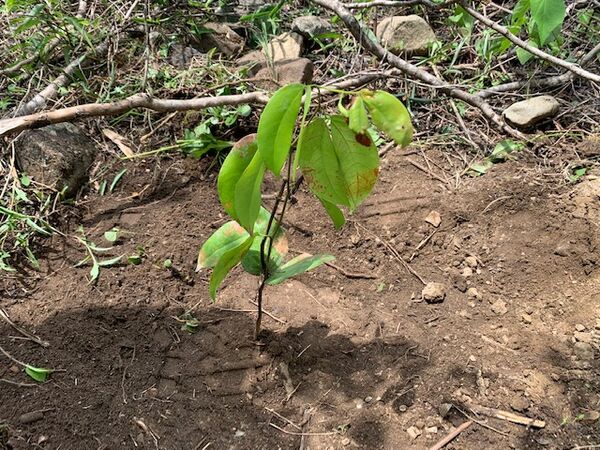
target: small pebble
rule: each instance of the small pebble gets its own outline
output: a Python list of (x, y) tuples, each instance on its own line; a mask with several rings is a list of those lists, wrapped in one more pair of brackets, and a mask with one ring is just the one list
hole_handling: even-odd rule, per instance
[(464, 262), (466, 266), (474, 269), (475, 268), (478, 266), (478, 262), (476, 257), (472, 256), (469, 256), (465, 258)]
[(430, 224), (434, 227), (437, 228), (441, 223), (441, 218), (440, 213), (434, 210), (432, 210), (425, 219), (425, 223), (426, 222)]
[(491, 306), (492, 311), (498, 315), (502, 315), (507, 314), (508, 310), (506, 306), (506, 302), (500, 299), (497, 299)]
[(477, 300), (481, 301), (482, 300), (482, 296), (479, 291), (475, 288), (473, 287), (469, 287), (466, 292), (468, 299), (473, 300)]
[(368, 396), (366, 398), (365, 396), (365, 400), (364, 398), (365, 403), (369, 403), (372, 402), (373, 398), (374, 397)]
[(469, 277), (471, 277), (473, 275), (473, 271), (472, 268), (468, 267), (464, 267), (466, 268), (463, 268), (461, 275), (466, 278)]
[(410, 426), (406, 431), (409, 435), (412, 440), (414, 440), (418, 438), (422, 433), (421, 430), (414, 426)]
[(576, 324), (575, 327), (576, 331), (581, 332), (585, 331), (586, 327), (582, 324)]
[(523, 313), (521, 317), (522, 321), (526, 324), (530, 324), (532, 323), (532, 319), (531, 315), (527, 314), (528, 313)]

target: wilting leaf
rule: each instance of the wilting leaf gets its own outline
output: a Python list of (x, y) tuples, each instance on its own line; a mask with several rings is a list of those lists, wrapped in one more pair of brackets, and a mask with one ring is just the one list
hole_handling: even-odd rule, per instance
[(235, 221), (231, 221), (224, 224), (207, 239), (202, 246), (198, 258), (196, 272), (204, 268), (210, 268), (214, 267), (222, 256), (228, 251), (235, 248), (248, 239), (249, 233)]
[(379, 159), (376, 148), (368, 137), (368, 141), (363, 140), (349, 128), (343, 116), (332, 116), (329, 128), (324, 120), (319, 118), (312, 121), (304, 130), (302, 144), (300, 160), (300, 167), (313, 193), (322, 200), (337, 205), (348, 206), (352, 212), (363, 201), (373, 188), (378, 174)]
[[(267, 251), (269, 240), (266, 236), (268, 223), (271, 214), (265, 208), (261, 208), (254, 230), (256, 237), (251, 247), (242, 260), (242, 265), (245, 271), (254, 275), (260, 275), (262, 272), (262, 264), (260, 256), (262, 241), (265, 240), (265, 252)], [(282, 226), (277, 227), (277, 221), (274, 219), (269, 234), (274, 237), (270, 257), (266, 261), (267, 269), (270, 273), (276, 270), (282, 262), (288, 251), (288, 242)]]
[[(204, 268), (211, 268), (215, 266), (223, 255), (228, 251), (238, 246), (249, 238), (249, 233), (235, 221), (230, 221), (222, 226), (209, 237), (200, 250), (196, 272)], [(242, 261), (245, 270), (252, 274), (257, 275), (261, 273), (262, 269), (260, 261), (260, 244), (261, 238), (256, 238), (251, 247), (244, 257)], [(268, 266), (274, 270), (280, 263), (287, 253), (287, 239), (281, 226), (276, 234), (270, 261)], [(265, 236), (270, 214), (265, 208), (261, 208), (255, 225), (254, 234)], [(275, 220), (272, 227), (276, 226)]]
[(389, 93), (384, 91), (373, 91), (363, 90), (361, 95), (370, 113), (374, 124), (382, 131), (392, 138), (398, 145), (405, 146), (411, 142), (413, 133), (413, 129), (409, 114), (405, 106), (396, 97)]
[(219, 172), (217, 184), (219, 198), (224, 209), (233, 219), (237, 219), (234, 208), (235, 187), (240, 178), (252, 160), (257, 151), (256, 134), (251, 134), (241, 139), (234, 144), (232, 149), (226, 158)]
[(209, 290), (211, 298), (215, 301), (217, 289), (229, 272), (239, 263), (252, 244), (255, 237), (251, 236), (239, 245), (223, 254), (214, 268), (209, 283)]
[(118, 239), (119, 233), (119, 229), (117, 228), (113, 228), (110, 230), (105, 232), (104, 234), (104, 238), (108, 241), (112, 243), (116, 242)]
[(259, 121), (257, 134), (258, 150), (267, 168), (277, 175), (279, 175), (290, 150), (294, 130), (304, 89), (304, 84), (295, 83), (280, 88), (271, 98), (265, 107)]
[(303, 254), (291, 260), (279, 268), (276, 272), (271, 275), (267, 281), (267, 284), (272, 285), (278, 284), (292, 277), (313, 269), (327, 262), (329, 262), (335, 259), (332, 255), (318, 255), (312, 256), (307, 254)]

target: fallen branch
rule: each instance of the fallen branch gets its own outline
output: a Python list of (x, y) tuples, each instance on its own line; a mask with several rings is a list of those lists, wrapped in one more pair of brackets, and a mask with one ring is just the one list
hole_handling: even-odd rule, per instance
[(56, 97), (60, 89), (67, 86), (70, 82), (71, 77), (80, 66), (92, 53), (101, 56), (108, 52), (109, 45), (107, 40), (101, 44), (92, 52), (86, 52), (67, 65), (63, 70), (62, 74), (56, 78), (47, 86), (25, 104), (16, 109), (15, 116), (23, 116), (34, 112), (45, 107), (48, 101)]
[(113, 116), (122, 114), (136, 108), (144, 108), (156, 111), (165, 112), (193, 110), (200, 110), (211, 107), (227, 105), (237, 105), (251, 103), (265, 104), (268, 100), (268, 96), (261, 92), (254, 92), (245, 94), (214, 97), (204, 97), (193, 99), (157, 99), (147, 94), (135, 94), (123, 100), (111, 103), (97, 103), (85, 104), (52, 111), (45, 111), (33, 114), (8, 119), (0, 120), (0, 137), (26, 129), (39, 128), (51, 124), (66, 122), (78, 119), (101, 116)]
[(428, 0), (374, 0), (368, 2), (346, 3), (343, 4), (345, 8), (352, 9), (362, 9), (380, 6), (402, 7), (409, 6), (421, 5), (425, 5), (429, 7), (436, 7), (436, 4)]
[[(563, 74), (540, 79), (534, 79), (522, 81), (518, 81), (510, 82), (491, 87), (478, 92), (477, 95), (482, 98), (487, 98), (493, 95), (508, 92), (515, 91), (525, 86), (529, 86), (532, 88), (551, 88), (563, 85), (571, 81), (574, 77), (574, 73), (569, 71)], [(591, 50), (580, 59), (579, 64), (582, 68), (583, 67), (590, 63), (600, 51), (600, 43)]]
[(542, 59), (567, 70), (578, 76), (600, 84), (600, 75), (595, 74), (584, 69), (578, 65), (565, 61), (530, 45), (513, 34), (505, 27), (500, 25), (484, 16), (474, 9), (469, 6), (464, 0), (460, 0), (460, 4), (471, 16), (490, 28), (491, 28), (506, 38), (514, 44), (524, 49), (530, 53)]
[(451, 432), (445, 436), (439, 441), (428, 449), (431, 450), (440, 450), (444, 447), (454, 439), (461, 433), (474, 423), (471, 421), (467, 421), (462, 424)]
[(458, 99), (481, 110), (482, 114), (499, 128), (508, 134), (519, 139), (524, 139), (524, 135), (506, 124), (500, 115), (498, 115), (486, 101), (479, 97), (450, 85), (431, 74), (390, 52), (369, 37), (373, 33), (368, 33), (347, 8), (337, 0), (311, 0), (316, 4), (328, 9), (339, 16), (351, 33), (363, 47), (382, 61), (386, 61), (407, 75), (426, 83), (432, 87), (451, 97)]
[(532, 419), (527, 417), (518, 415), (507, 411), (476, 405), (469, 404), (468, 406), (474, 413), (488, 416), (518, 424), (536, 428), (544, 428), (546, 424), (543, 420)]

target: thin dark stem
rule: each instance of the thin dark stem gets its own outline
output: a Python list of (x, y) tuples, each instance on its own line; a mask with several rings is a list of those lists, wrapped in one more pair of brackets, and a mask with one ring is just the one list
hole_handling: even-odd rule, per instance
[[(262, 307), (263, 292), (266, 282), (267, 277), (263, 275), (262, 279), (257, 292), (257, 318), (255, 328), (255, 340), (257, 340), (260, 332), (263, 312)], [(261, 245), (261, 260), (263, 255), (262, 249)]]

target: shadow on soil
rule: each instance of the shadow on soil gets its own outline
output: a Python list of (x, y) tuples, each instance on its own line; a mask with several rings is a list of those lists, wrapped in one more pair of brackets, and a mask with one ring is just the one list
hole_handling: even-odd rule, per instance
[[(302, 412), (309, 405), (323, 411), (331, 407), (330, 419), (311, 424), (311, 431), (330, 432), (343, 430), (364, 448), (385, 448), (381, 424), (371, 420), (367, 408), (357, 419), (355, 407), (350, 412), (332, 405), (343, 399), (351, 402), (382, 381), (390, 370), (405, 382), (389, 388), (381, 401), (410, 403), (410, 380), (417, 377), (428, 361), (409, 355), (413, 344), (403, 339), (367, 341), (357, 345), (346, 336), (330, 334), (326, 324), (314, 320), (280, 334), (265, 331), (259, 344), (250, 339), (254, 321), (248, 314), (210, 309), (194, 313), (201, 324), (193, 335), (183, 330), (174, 317), (179, 311), (153, 309), (141, 306), (133, 308), (95, 308), (57, 313), (36, 329), (36, 333), (52, 344), (47, 349), (28, 341), (11, 339), (15, 331), (2, 323), (0, 327), (0, 344), (16, 358), (36, 366), (65, 370), (52, 375), (50, 381), (33, 388), (0, 383), (0, 449), (34, 448), (44, 440), (46, 447), (63, 449), (154, 448), (169, 449), (202, 448), (210, 442), (212, 448), (266, 449), (298, 448), (300, 439), (295, 428), (268, 411), (268, 407), (297, 423), (302, 423)], [(4, 359), (0, 369), (0, 378), (29, 383), (27, 376)], [(286, 363), (296, 392), (287, 404), (281, 362)], [(333, 434), (330, 438), (342, 442), (343, 434)], [(280, 431), (269, 425), (270, 421), (286, 431)], [(36, 411), (33, 418), (22, 415)]]

